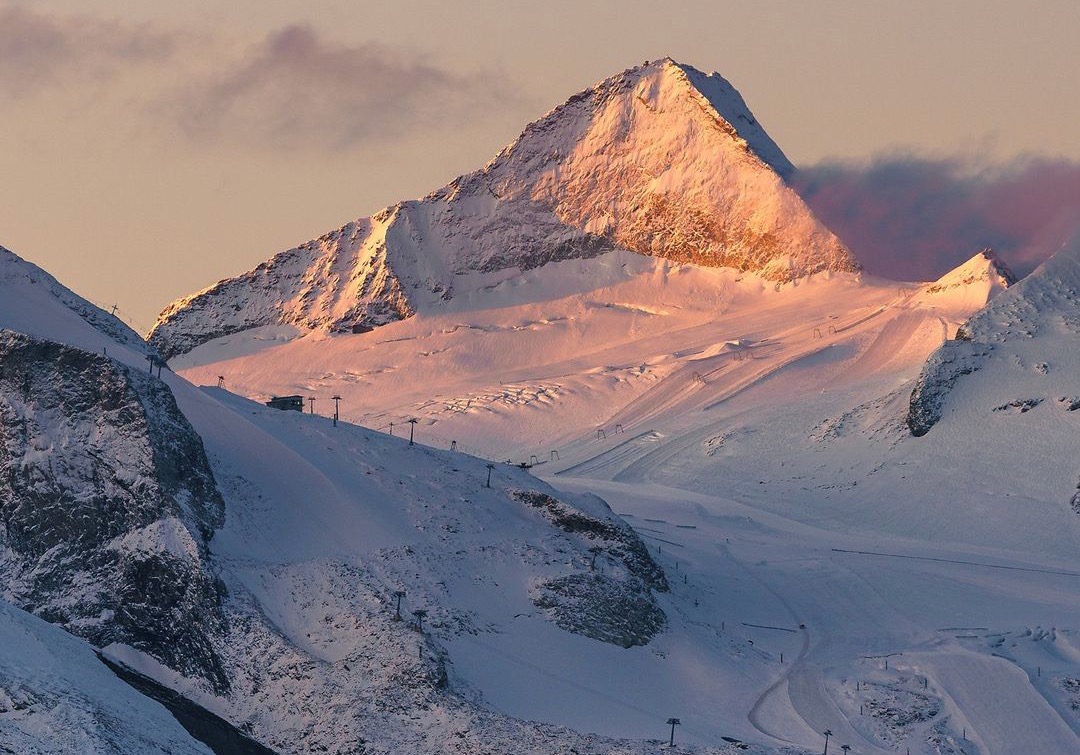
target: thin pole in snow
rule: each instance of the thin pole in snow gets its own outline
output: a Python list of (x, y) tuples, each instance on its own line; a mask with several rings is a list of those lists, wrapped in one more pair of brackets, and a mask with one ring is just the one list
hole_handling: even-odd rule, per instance
[(309, 407), (309, 413), (313, 414), (314, 413), (313, 408), (315, 397), (308, 397)]
[(414, 445), (413, 433), (415, 425), (419, 420), (415, 418), (410, 418), (412, 419), (407, 420), (410, 425), (410, 429), (409, 446)]
[(336, 427), (338, 423), (339, 415), (339, 403), (341, 399), (340, 395), (335, 395), (331, 397), (335, 403), (335, 409), (333, 419), (333, 425)]
[(666, 723), (671, 726), (671, 732), (669, 746), (674, 747), (674, 738), (675, 726), (681, 724), (680, 718), (673, 718), (668, 719)]

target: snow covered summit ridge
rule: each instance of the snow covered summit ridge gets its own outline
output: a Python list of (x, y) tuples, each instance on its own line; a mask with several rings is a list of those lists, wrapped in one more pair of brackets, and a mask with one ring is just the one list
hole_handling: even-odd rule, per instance
[(573, 97), (530, 125), (488, 164), (419, 200), (402, 202), (276, 256), (251, 271), (173, 303), (159, 317), (150, 340), (170, 358), (214, 338), (264, 325), (284, 324), (342, 332), (362, 330), (445, 306), (554, 261), (594, 257), (620, 249), (669, 260), (754, 272), (771, 281), (783, 282), (824, 271), (857, 271), (861, 267), (848, 250), (815, 217), (783, 179), (794, 167), (756, 121), (738, 92), (718, 74), (706, 74), (667, 58), (620, 72)]
[[(67, 312), (60, 312), (61, 317), (74, 315), (113, 340), (142, 354), (149, 355), (151, 350), (139, 335), (119, 319), (89, 302), (58, 282), (53, 276), (0, 245), (0, 316), (6, 327), (40, 337), (51, 338), (56, 327), (63, 327), (52, 321), (44, 322), (38, 309), (26, 306), (25, 301), (60, 303)], [(49, 306), (47, 311), (56, 312), (55, 306)]]
[[(1001, 295), (996, 297), (958, 328), (955, 340), (947, 341), (927, 359), (911, 396), (907, 424), (915, 436), (923, 436), (941, 420), (961, 379), (990, 365), (1012, 362), (1014, 366), (1033, 364), (1037, 375), (1045, 376), (1056, 361), (1060, 366), (1067, 355), (1076, 353), (1075, 345), (1080, 332), (1080, 239), (1078, 235), (1028, 276), (1011, 286)], [(1054, 373), (1075, 374), (1072, 364), (1068, 368), (1056, 367)], [(999, 269), (991, 259), (992, 270)]]
[(970, 259), (947, 273), (926, 289), (927, 293), (936, 293), (984, 282), (989, 284), (988, 299), (1016, 283), (1017, 278), (1003, 261), (989, 248), (984, 248)]

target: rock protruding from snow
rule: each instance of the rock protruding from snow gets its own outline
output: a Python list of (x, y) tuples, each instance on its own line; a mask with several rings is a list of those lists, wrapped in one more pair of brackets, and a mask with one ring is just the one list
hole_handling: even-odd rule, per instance
[(725, 79), (665, 59), (624, 71), (576, 95), (534, 123), (482, 169), (459, 178), (424, 199), (400, 203), (277, 256), (253, 270), (174, 303), (159, 316), (150, 341), (169, 358), (214, 338), (263, 325), (288, 324), (340, 332), (366, 329), (399, 319), (553, 261), (596, 256), (619, 248), (676, 261), (756, 272), (770, 281), (783, 282), (824, 271), (858, 271), (860, 265), (838, 239), (820, 223), (783, 179), (794, 167), (756, 121), (737, 91)]
[(4, 598), (102, 647), (116, 642), (139, 648), (176, 671), (203, 678), (219, 690), (228, 687), (212, 637), (222, 631), (221, 588), (209, 570), (207, 541), (224, 520), (224, 507), (200, 439), (179, 410), (169, 388), (161, 381), (102, 355), (0, 329), (0, 517), (0, 571)]
[[(989, 255), (967, 272), (974, 274), (973, 282), (985, 281), (992, 288), (1008, 286), (1007, 290), (995, 297), (957, 330), (956, 340), (948, 341), (930, 356), (919, 377), (911, 397), (907, 424), (915, 436), (925, 435), (941, 418), (948, 396), (960, 378), (978, 370), (992, 357), (997, 345), (1019, 339), (1031, 339), (1047, 336), (1076, 338), (1080, 331), (1080, 237), (1065, 246), (1031, 274), (1014, 285), (1008, 285), (1012, 274), (995, 258)], [(960, 272), (979, 261), (978, 257), (941, 279), (965, 278)]]
[(586, 545), (593, 556), (589, 572), (578, 572), (535, 583), (532, 602), (546, 611), (554, 623), (568, 631), (625, 647), (647, 644), (666, 625), (666, 616), (654, 599), (653, 590), (665, 592), (670, 588), (662, 570), (651, 557), (640, 537), (628, 525), (614, 517), (602, 519), (586, 514), (540, 491), (520, 491), (515, 494), (516, 499), (540, 511), (545, 518)]

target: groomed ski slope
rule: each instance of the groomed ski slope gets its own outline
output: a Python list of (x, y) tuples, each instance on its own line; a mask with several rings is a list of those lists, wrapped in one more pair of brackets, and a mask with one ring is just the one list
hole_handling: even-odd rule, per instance
[[(213, 341), (174, 364), (196, 383), (224, 376), (231, 389), (248, 394), (342, 395), (342, 415), (385, 431), (414, 416), (419, 442), (536, 464), (532, 471), (563, 490), (597, 492), (645, 538), (668, 571), (673, 593), (662, 598), (670, 628), (645, 648), (615, 649), (527, 621), (448, 641), (454, 688), (497, 711), (611, 736), (660, 737), (667, 716), (680, 717), (677, 741), (716, 745), (726, 737), (820, 752), (826, 727), (854, 752), (1061, 753), (1080, 751), (1080, 726), (1069, 695), (1080, 623), (1080, 529), (1068, 503), (1076, 470), (1060, 466), (1071, 428), (1045, 416), (1019, 469), (1013, 437), (1032, 416), (981, 410), (974, 435), (938, 433), (914, 440), (902, 425), (912, 384), (924, 360), (991, 292), (977, 283), (946, 289), (828, 275), (777, 291), (751, 277), (614, 256), (544, 267), (545, 292), (569, 291), (542, 304), (506, 286), (468, 310), (396, 323), (367, 334), (335, 337), (264, 330)], [(571, 282), (606, 273), (606, 287), (582, 293)]]

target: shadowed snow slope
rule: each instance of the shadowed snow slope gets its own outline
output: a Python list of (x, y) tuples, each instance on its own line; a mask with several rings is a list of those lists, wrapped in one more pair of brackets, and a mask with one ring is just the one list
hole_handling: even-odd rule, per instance
[(664, 59), (619, 73), (576, 95), (533, 124), (482, 169), (459, 178), (422, 200), (403, 202), (277, 256), (249, 272), (174, 303), (159, 317), (150, 341), (171, 358), (213, 338), (261, 326), (284, 324), (342, 332), (363, 329), (441, 308), (447, 302), (505, 281), (524, 282), (523, 273), (559, 260), (592, 258), (618, 248), (671, 260), (757, 272), (769, 281), (788, 281), (823, 271), (856, 271), (859, 265), (833, 234), (823, 227), (782, 179), (793, 167), (756, 121), (737, 92), (722, 78)]
[(34, 617), (0, 601), (0, 750), (21, 755), (66, 755), (70, 753), (97, 753), (101, 755), (129, 755), (136, 752), (151, 755), (210, 755), (210, 750), (190, 737), (165, 708), (128, 687), (100, 662), (89, 645)]
[[(3, 584), (16, 598), (104, 644), (106, 655), (172, 687), (281, 753), (509, 752), (645, 753), (651, 744), (587, 735), (549, 725), (528, 724), (476, 703), (484, 698), (472, 684), (480, 670), (506, 663), (474, 657), (475, 643), (503, 635), (514, 638), (512, 652), (522, 654), (537, 640), (551, 652), (608, 657), (607, 663), (650, 664), (653, 644), (669, 631), (665, 606), (669, 585), (636, 533), (591, 494), (559, 494), (523, 470), (417, 445), (311, 415), (276, 411), (217, 389), (199, 390), (172, 374), (133, 376), (145, 357), (75, 316), (62, 300), (20, 282), (0, 285), (0, 323), (32, 321), (36, 336), (7, 331), (0, 396), (6, 415), (0, 459), (10, 485), (4, 488)], [(203, 493), (189, 488), (171, 523), (160, 518), (100, 519), (126, 498), (112, 488), (137, 492), (135, 502), (153, 508), (169, 476), (125, 467), (159, 455), (152, 442), (139, 443), (139, 421), (110, 415), (113, 399), (94, 392), (115, 374), (149, 385), (135, 391), (171, 396), (201, 437), (208, 460), (225, 510), (202, 520), (184, 509), (202, 502)], [(169, 627), (143, 626), (160, 641), (181, 630), (169, 649), (108, 629), (145, 613), (159, 599), (182, 612)], [(199, 459), (168, 443), (187, 431), (167, 428), (160, 456), (199, 472)], [(185, 586), (222, 584), (207, 606), (189, 605), (177, 593)], [(630, 726), (600, 726), (607, 734), (639, 737), (650, 732), (651, 717), (636, 714)], [(183, 644), (189, 638), (212, 652), (212, 669), (191, 662)], [(65, 379), (52, 387), (19, 377), (39, 365)], [(48, 695), (48, 679), (30, 679), (19, 694)], [(185, 572), (154, 576), (172, 558), (192, 567)], [(86, 616), (87, 596), (103, 601), (99, 613)], [(71, 736), (64, 719), (53, 716), (58, 735)], [(187, 631), (211, 622), (212, 632)], [(395, 591), (402, 591), (399, 622)], [(32, 467), (28, 484), (19, 470)]]

